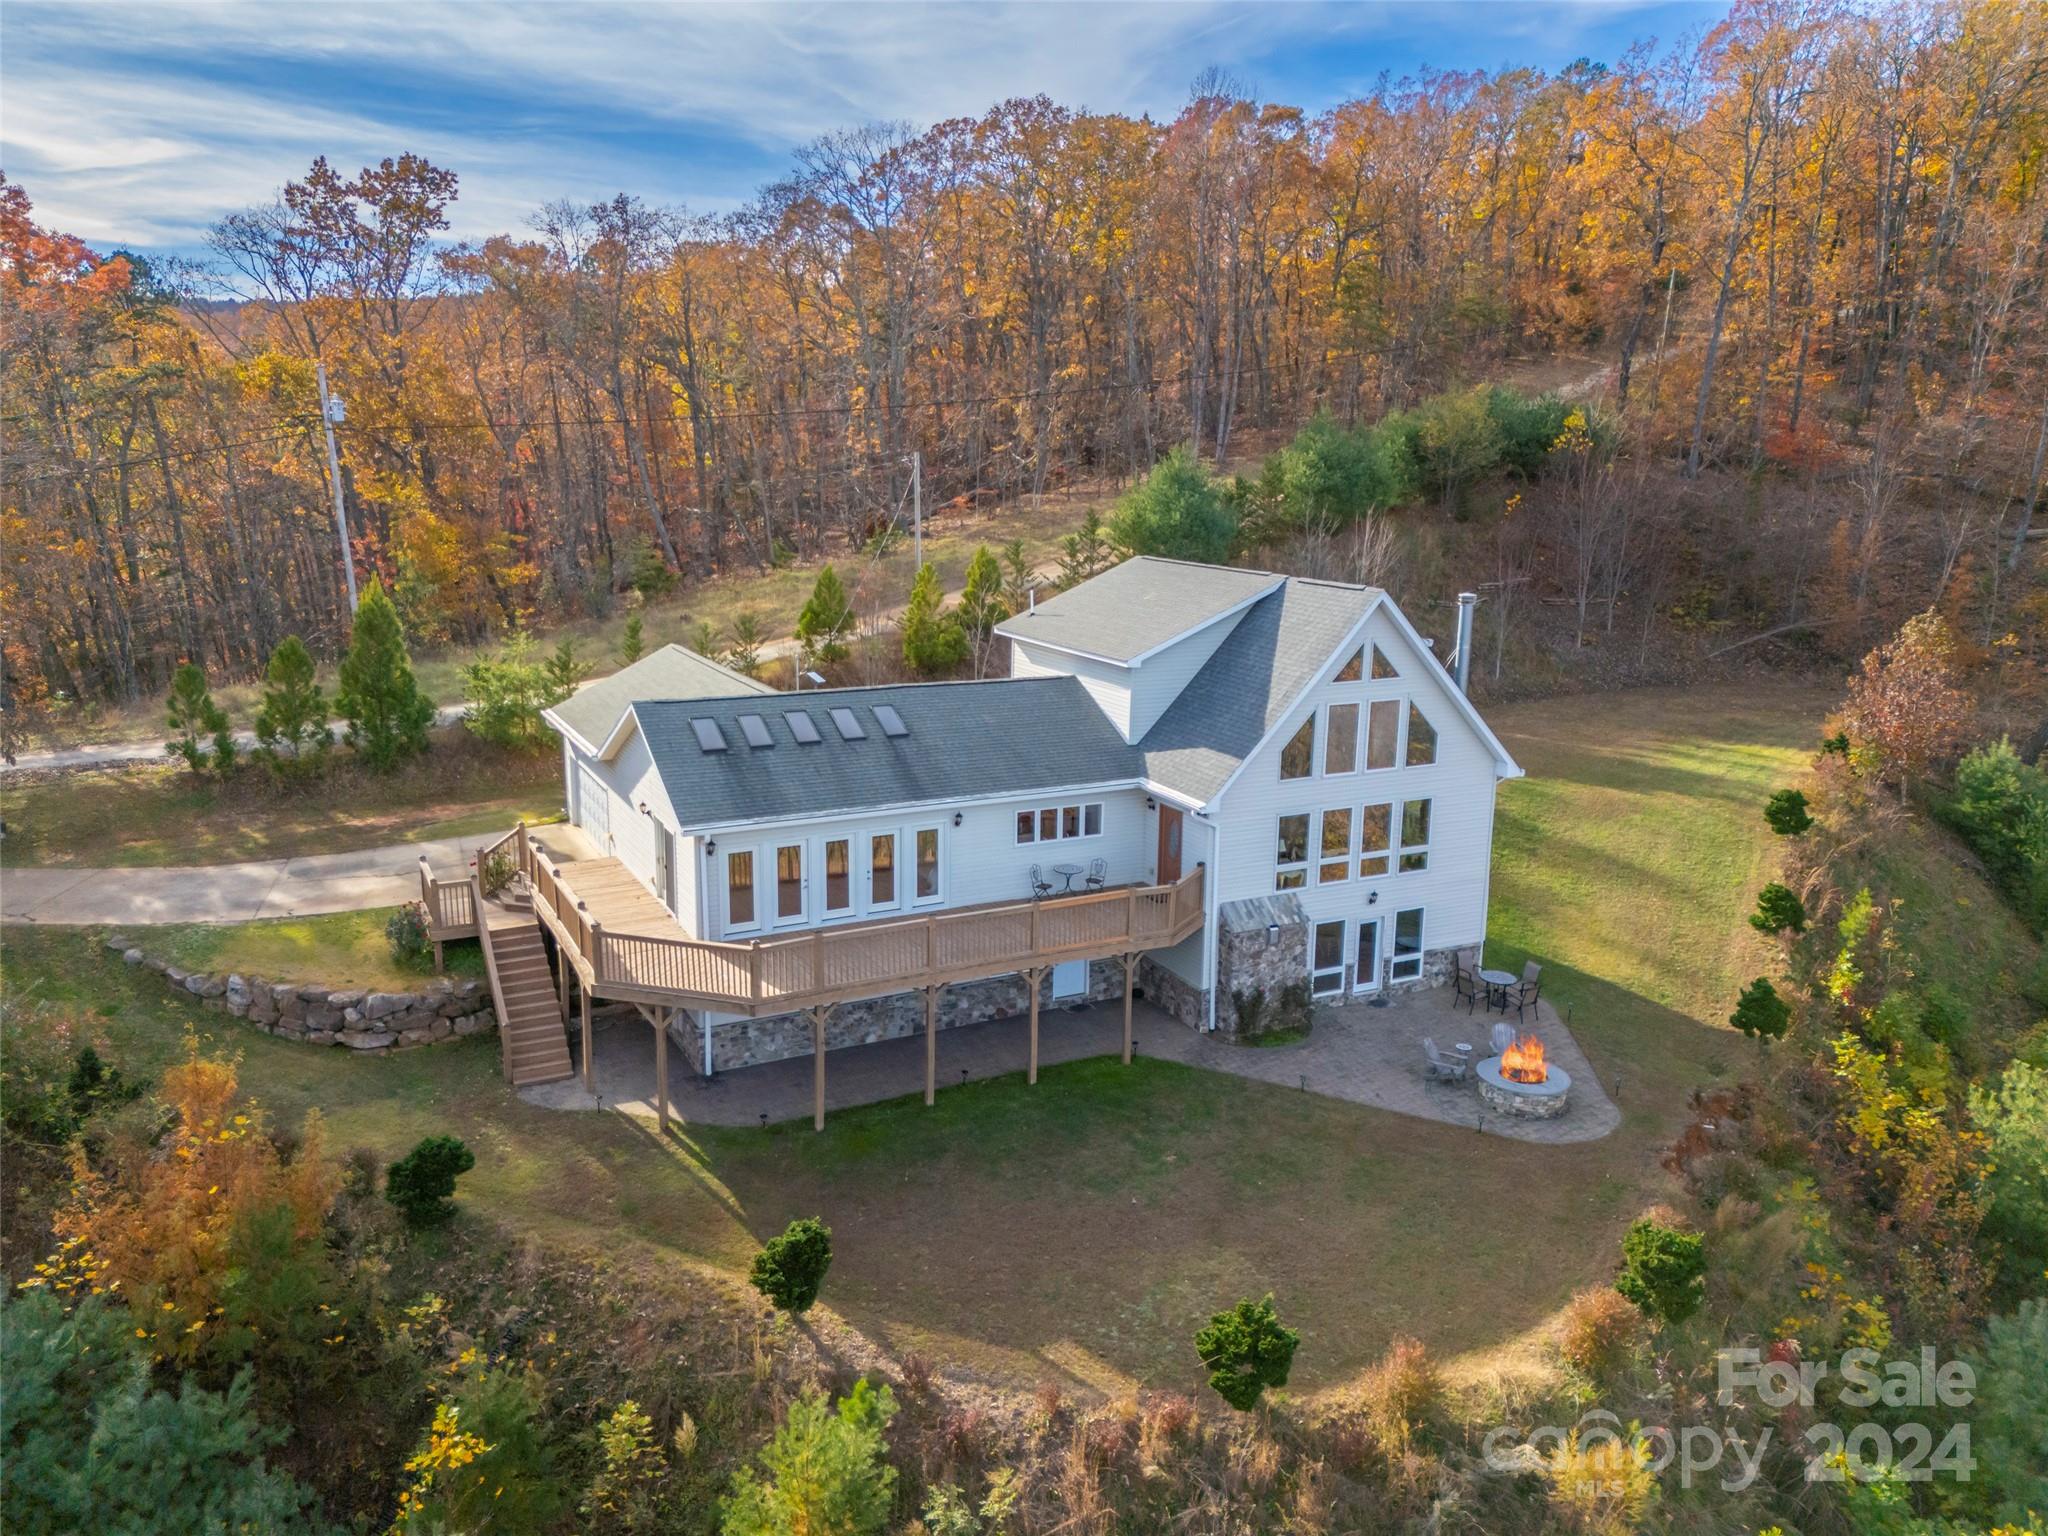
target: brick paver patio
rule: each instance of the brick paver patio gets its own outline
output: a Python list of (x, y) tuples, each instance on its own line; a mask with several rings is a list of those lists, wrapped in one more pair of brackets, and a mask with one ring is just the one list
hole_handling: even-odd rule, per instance
[[(1460, 1040), (1473, 1044), (1476, 1058), (1491, 1055), (1487, 1034), (1500, 1016), (1454, 1008), (1448, 988), (1392, 998), (1384, 1007), (1356, 1004), (1320, 1009), (1310, 1038), (1292, 1045), (1255, 1049), (1197, 1033), (1141, 1001), (1133, 1015), (1137, 1052), (1421, 1118), (1471, 1126), (1515, 1139), (1552, 1144), (1597, 1140), (1617, 1127), (1621, 1117), (1571, 1033), (1546, 1002), (1523, 1028), (1541, 1037), (1548, 1058), (1573, 1076), (1570, 1108), (1556, 1120), (1527, 1122), (1484, 1107), (1473, 1085), (1425, 1082), (1421, 1038), (1428, 1034), (1447, 1052)], [(806, 1119), (812, 1110), (813, 1064), (810, 1056), (729, 1071), (707, 1083), (693, 1068), (694, 1054), (670, 1042), (671, 1111), (686, 1122), (738, 1125)], [(597, 1022), (594, 1100), (579, 1079), (521, 1090), (528, 1101), (565, 1109), (616, 1108), (653, 1117), (654, 1031), (636, 1016)], [(827, 1057), (827, 1111), (923, 1092), (924, 1043), (916, 1036), (831, 1051)], [(1026, 1070), (1027, 1026), (1019, 1017), (945, 1030), (938, 1037), (938, 1088)], [(1073, 1012), (1052, 1009), (1041, 1016), (1041, 1065), (1117, 1053), (1122, 1035), (1120, 1002)]]

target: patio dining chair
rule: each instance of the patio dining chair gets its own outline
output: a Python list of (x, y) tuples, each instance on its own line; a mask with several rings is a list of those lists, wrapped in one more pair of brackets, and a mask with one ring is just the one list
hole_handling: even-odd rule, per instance
[(1102, 890), (1106, 884), (1106, 860), (1098, 857), (1090, 861), (1085, 880), (1087, 890), (1096, 891)]
[(1521, 979), (1512, 990), (1510, 999), (1516, 1007), (1519, 1021), (1525, 1011), (1536, 1007), (1540, 998), (1542, 966), (1533, 960), (1525, 965)]
[(1425, 1058), (1425, 1079), (1456, 1083), (1464, 1081), (1468, 1070), (1467, 1063), (1452, 1055), (1441, 1052), (1431, 1036), (1423, 1036), (1422, 1041)]
[(1033, 898), (1038, 899), (1051, 894), (1054, 888), (1045, 878), (1041, 866), (1037, 864), (1030, 865), (1029, 874)]
[(1459, 1001), (1465, 1002), (1469, 1013), (1475, 1009), (1478, 1000), (1476, 970), (1469, 962), (1470, 951), (1460, 951), (1453, 955), (1453, 972), (1454, 1004)]

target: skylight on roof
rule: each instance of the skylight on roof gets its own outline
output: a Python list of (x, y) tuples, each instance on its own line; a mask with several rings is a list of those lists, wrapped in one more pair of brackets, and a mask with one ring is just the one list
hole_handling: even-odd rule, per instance
[(749, 747), (756, 749), (771, 748), (774, 744), (772, 736), (762, 717), (756, 714), (748, 713), (737, 716), (737, 720)]
[(884, 704), (875, 706), (873, 712), (886, 737), (895, 738), (907, 737), (909, 733), (907, 727), (894, 707), (890, 705)]
[(706, 753), (723, 752), (727, 750), (728, 745), (716, 720), (706, 717), (693, 717), (690, 723), (701, 751)]
[(784, 712), (783, 717), (797, 743), (803, 745), (818, 744), (821, 738), (813, 720), (807, 713), (799, 711)]
[(842, 707), (832, 707), (829, 712), (834, 724), (842, 738), (847, 741), (864, 740), (866, 734), (859, 721), (850, 708)]

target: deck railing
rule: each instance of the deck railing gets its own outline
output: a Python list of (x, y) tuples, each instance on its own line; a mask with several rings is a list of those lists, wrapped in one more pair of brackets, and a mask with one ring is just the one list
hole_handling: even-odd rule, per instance
[(426, 916), (429, 938), (438, 943), (449, 939), (473, 936), (478, 932), (478, 910), (475, 897), (476, 887), (470, 877), (436, 878), (423, 854), (419, 860), (420, 897)]
[(582, 901), (545, 851), (521, 837), (518, 846), (537, 914), (565, 947), (591, 994), (758, 1014), (1087, 958), (1171, 946), (1200, 928), (1204, 912), (1201, 867), (1172, 885), (1131, 887), (816, 929), (742, 942), (609, 931)]

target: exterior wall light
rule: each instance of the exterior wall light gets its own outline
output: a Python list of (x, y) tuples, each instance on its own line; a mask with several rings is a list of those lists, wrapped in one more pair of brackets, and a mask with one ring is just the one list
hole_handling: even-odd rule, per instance
[(715, 855), (716, 849), (716, 844), (715, 840), (707, 840), (705, 846), (705, 852), (707, 857)]
[(1151, 811), (1157, 809), (1157, 803), (1154, 797), (1148, 796), (1146, 800), (1146, 810)]
[(963, 814), (957, 811), (953, 814), (952, 825), (956, 828), (962, 827), (963, 821)]

